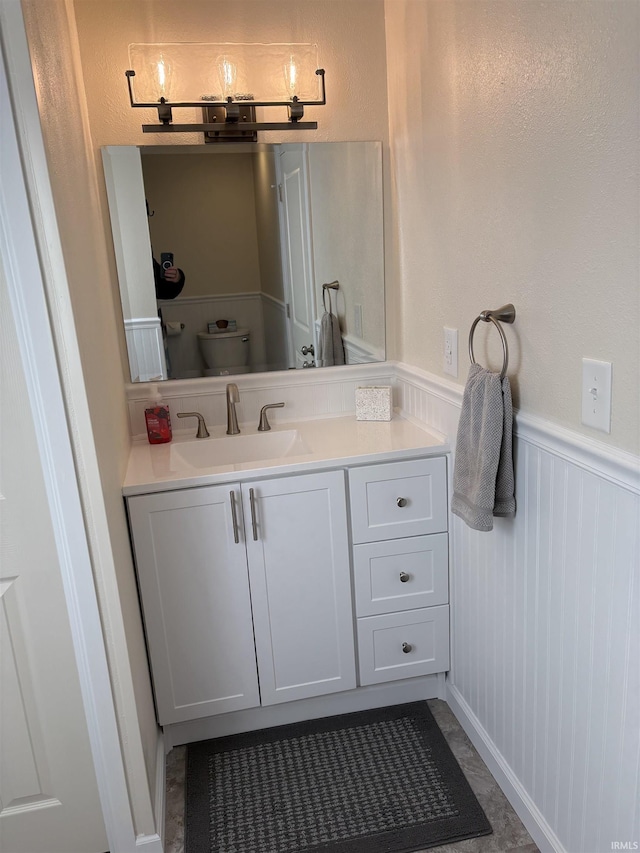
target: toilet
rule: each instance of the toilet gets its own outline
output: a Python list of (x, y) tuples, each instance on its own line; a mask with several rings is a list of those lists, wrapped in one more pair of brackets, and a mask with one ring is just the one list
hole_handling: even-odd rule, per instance
[(197, 333), (200, 351), (205, 363), (204, 376), (215, 376), (250, 372), (249, 360), (250, 334), (248, 329), (238, 329), (233, 331), (223, 331), (210, 334), (203, 332)]

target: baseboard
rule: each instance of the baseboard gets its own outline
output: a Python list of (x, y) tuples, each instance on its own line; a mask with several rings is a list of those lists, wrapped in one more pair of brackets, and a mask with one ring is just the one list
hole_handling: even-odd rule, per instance
[(559, 840), (490, 737), (456, 687), (447, 681), (447, 703), (458, 720), (529, 833), (543, 853), (568, 853)]
[(154, 813), (157, 832), (152, 834), (140, 835), (136, 837), (136, 849), (142, 850), (146, 853), (164, 853), (165, 819), (166, 797), (166, 751), (164, 734), (160, 731), (156, 751), (156, 777), (154, 807)]
[(164, 853), (164, 847), (163, 840), (159, 834), (151, 834), (149, 835), (141, 835), (136, 837), (136, 850), (141, 850), (145, 853)]

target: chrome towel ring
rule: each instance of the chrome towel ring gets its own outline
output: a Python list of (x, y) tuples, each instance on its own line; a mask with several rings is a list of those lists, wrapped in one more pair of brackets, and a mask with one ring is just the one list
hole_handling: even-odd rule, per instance
[(471, 363), (476, 364), (473, 348), (473, 337), (476, 326), (481, 321), (493, 323), (497, 329), (501, 337), (503, 352), (503, 366), (500, 376), (501, 379), (505, 377), (508, 366), (508, 346), (506, 337), (500, 323), (507, 323), (511, 324), (515, 321), (516, 313), (514, 305), (509, 303), (495, 310), (486, 310), (481, 312), (479, 316), (475, 319), (471, 327), (469, 337), (469, 354)]

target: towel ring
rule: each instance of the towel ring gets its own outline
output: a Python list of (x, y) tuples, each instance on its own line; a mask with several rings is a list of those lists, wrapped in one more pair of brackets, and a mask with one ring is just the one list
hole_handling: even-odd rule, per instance
[(512, 324), (515, 320), (516, 313), (513, 304), (509, 303), (494, 311), (488, 310), (482, 311), (479, 316), (475, 319), (471, 327), (469, 337), (469, 354), (471, 363), (476, 364), (473, 348), (473, 336), (477, 325), (480, 321), (493, 323), (500, 335), (503, 349), (503, 366), (499, 379), (503, 379), (506, 374), (508, 366), (508, 346), (506, 337), (500, 323), (507, 323)]
[(331, 298), (330, 293), (328, 294), (329, 298), (329, 307), (327, 310), (326, 298), (328, 291), (333, 290), (337, 291), (339, 288), (339, 282), (340, 281), (336, 280), (330, 283), (323, 283), (322, 288), (323, 308), (331, 314)]

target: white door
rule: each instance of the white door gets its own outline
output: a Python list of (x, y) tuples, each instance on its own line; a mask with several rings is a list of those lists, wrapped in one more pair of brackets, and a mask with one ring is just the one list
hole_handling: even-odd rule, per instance
[(283, 264), (289, 311), (290, 334), (294, 351), (294, 366), (298, 368), (315, 366), (314, 289), (311, 247), (311, 232), (306, 149), (304, 144), (281, 145), (280, 162), (282, 189), (282, 218)]
[(349, 557), (344, 472), (335, 471), (288, 477), (242, 486), (257, 654), (262, 704), (267, 705), (347, 690), (356, 687)]
[(259, 699), (247, 568), (239, 487), (232, 484), (131, 497), (128, 502), (159, 721), (161, 725), (258, 706)]
[(7, 853), (102, 853), (108, 846), (99, 799), (58, 557), (36, 436), (17, 339), (13, 315), (8, 299), (4, 267), (0, 261), (0, 722), (0, 850)]

